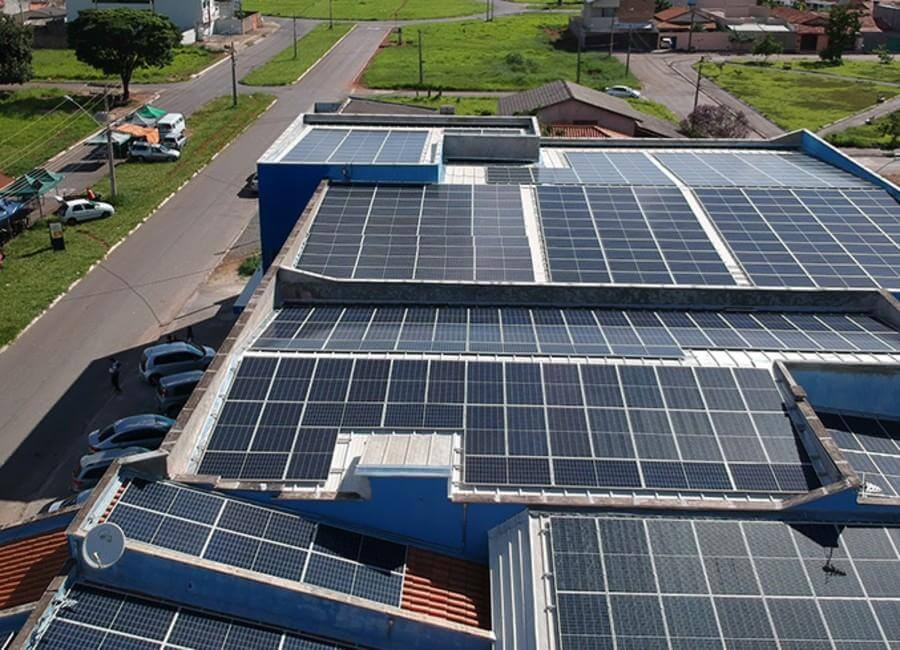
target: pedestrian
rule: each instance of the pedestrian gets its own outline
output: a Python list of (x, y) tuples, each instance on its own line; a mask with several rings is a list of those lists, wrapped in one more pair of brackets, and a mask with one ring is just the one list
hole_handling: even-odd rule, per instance
[(121, 393), (122, 391), (120, 384), (120, 375), (121, 363), (114, 357), (110, 357), (109, 373), (111, 384), (116, 393)]
[(86, 190), (86, 197), (87, 199), (92, 201), (96, 199), (97, 197), (91, 186), (88, 186)]
[(4, 252), (1, 248), (0, 251), (0, 269), (3, 269), (5, 262), (5, 257), (6, 257)]
[(186, 341), (192, 344), (193, 340), (193, 333), (192, 326), (189, 325), (187, 328), (186, 335)]

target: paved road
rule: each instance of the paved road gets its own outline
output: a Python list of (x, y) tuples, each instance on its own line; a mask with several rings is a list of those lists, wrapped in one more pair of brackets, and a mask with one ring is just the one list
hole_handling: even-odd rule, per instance
[[(642, 83), (642, 93), (649, 99), (664, 104), (680, 117), (685, 117), (692, 111), (695, 91), (696, 73), (691, 66), (699, 60), (699, 55), (670, 53), (639, 53), (631, 55), (631, 71)], [(699, 104), (723, 104), (737, 110), (743, 111), (748, 117), (752, 133), (755, 137), (768, 138), (780, 135), (784, 131), (750, 107), (708, 80), (701, 80)], [(623, 59), (625, 55), (616, 55)]]
[[(111, 396), (106, 375), (107, 357), (116, 353), (126, 366), (125, 387), (130, 400), (140, 389), (134, 368), (140, 347), (181, 324), (173, 321), (255, 215), (256, 201), (237, 197), (257, 158), (299, 113), (309, 109), (314, 101), (341, 99), (345, 95), (387, 33), (387, 26), (359, 25), (297, 85), (275, 90), (279, 101), (157, 213), (128, 238), (0, 356), (0, 522), (17, 518), (25, 508), (22, 502), (66, 492), (69, 468), (83, 450), (83, 434), (91, 428), (93, 415), (112, 402), (127, 398)], [(161, 100), (162, 105), (185, 110), (223, 92), (220, 84), (225, 66), (194, 82), (193, 99), (185, 94)], [(144, 391), (136, 402), (151, 406), (152, 395)]]
[(855, 126), (859, 126), (865, 123), (867, 119), (876, 119), (900, 109), (900, 94), (882, 103), (874, 105), (870, 108), (827, 125), (816, 133), (823, 138), (830, 134), (839, 132)]

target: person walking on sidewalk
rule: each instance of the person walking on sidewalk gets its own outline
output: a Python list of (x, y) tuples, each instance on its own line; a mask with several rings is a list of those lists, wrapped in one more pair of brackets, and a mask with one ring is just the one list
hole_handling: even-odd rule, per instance
[(112, 387), (116, 393), (121, 393), (122, 391), (120, 384), (120, 377), (121, 363), (114, 357), (110, 357), (109, 374)]

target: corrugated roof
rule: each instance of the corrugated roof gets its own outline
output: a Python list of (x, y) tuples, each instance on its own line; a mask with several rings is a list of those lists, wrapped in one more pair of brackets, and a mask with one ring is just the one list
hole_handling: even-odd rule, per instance
[(549, 137), (575, 138), (630, 138), (627, 134), (596, 125), (562, 124), (554, 124), (547, 128)]
[(676, 6), (668, 8), (656, 13), (654, 16), (657, 20), (666, 22), (682, 16), (690, 12), (690, 8), (685, 6)]
[(410, 546), (407, 556), (407, 565), (402, 594), (401, 607), (407, 610), (433, 616), (461, 624), (487, 629), (491, 629), (490, 602), (490, 580), (488, 567), (471, 562), (437, 554)]
[(7, 609), (39, 600), (52, 579), (57, 576), (69, 558), (65, 529), (61, 529), (13, 541), (0, 548), (0, 609)]

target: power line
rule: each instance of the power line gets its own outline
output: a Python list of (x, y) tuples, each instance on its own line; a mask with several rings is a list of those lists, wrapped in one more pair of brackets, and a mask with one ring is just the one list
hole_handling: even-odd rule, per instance
[(23, 127), (16, 132), (12, 133), (10, 137), (4, 140), (0, 140), (0, 144), (3, 144), (11, 140), (13, 136), (16, 136), (38, 124), (41, 120), (46, 118), (58, 111), (59, 107), (65, 104), (67, 100), (64, 97), (56, 106), (37, 118), (31, 120)]

